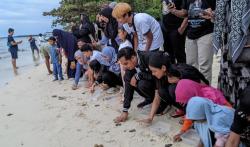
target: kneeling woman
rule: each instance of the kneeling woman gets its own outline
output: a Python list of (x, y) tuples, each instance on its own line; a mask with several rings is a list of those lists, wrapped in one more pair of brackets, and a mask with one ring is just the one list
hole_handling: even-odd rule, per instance
[(211, 100), (200, 97), (194, 97), (189, 100), (189, 101), (187, 105), (186, 112), (186, 117), (194, 122), (194, 127), (200, 137), (201, 141), (199, 146), (208, 147), (224, 147), (227, 140), (229, 136), (230, 130), (230, 128), (232, 124), (234, 116), (234, 109), (216, 104)]
[(89, 68), (93, 71), (94, 75), (95, 82), (94, 83), (91, 87), (91, 92), (94, 92), (95, 88), (94, 90), (95, 86), (96, 86), (100, 84), (104, 84), (104, 85), (108, 86), (108, 88), (119, 86), (122, 86), (122, 81), (121, 76), (115, 73), (110, 71), (108, 66), (103, 65), (99, 62), (96, 60), (92, 60), (89, 64)]

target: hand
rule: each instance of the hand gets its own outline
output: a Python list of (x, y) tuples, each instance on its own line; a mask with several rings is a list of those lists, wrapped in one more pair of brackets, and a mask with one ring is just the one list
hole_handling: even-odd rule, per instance
[(22, 43), (22, 39), (21, 41), (18, 41), (18, 44), (21, 44)]
[(173, 13), (177, 10), (176, 9), (175, 5), (171, 7), (169, 5), (168, 8), (170, 13), (175, 14)]
[(180, 131), (182, 132), (180, 132), (173, 137), (174, 142), (178, 142), (182, 141), (181, 136), (184, 132)]
[(122, 112), (122, 114), (115, 119), (114, 122), (116, 123), (125, 122), (127, 120), (128, 116), (128, 112)]
[(135, 77), (136, 76), (133, 76), (130, 82), (130, 85), (134, 86), (135, 87), (136, 87), (137, 81)]
[(90, 93), (94, 93), (95, 89), (95, 84), (93, 84), (90, 88)]
[(209, 8), (205, 10), (199, 15), (202, 17), (202, 18), (210, 20), (214, 19), (214, 15), (212, 10), (213, 9)]
[(150, 125), (151, 124), (153, 119), (151, 117), (147, 117), (149, 118), (138, 120), (137, 122), (141, 123), (139, 124), (143, 124)]
[(178, 32), (181, 36), (184, 32), (186, 30), (181, 27), (178, 28)]

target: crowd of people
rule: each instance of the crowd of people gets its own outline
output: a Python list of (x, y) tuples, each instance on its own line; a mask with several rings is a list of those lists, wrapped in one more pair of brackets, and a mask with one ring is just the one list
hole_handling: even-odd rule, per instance
[[(174, 141), (181, 141), (181, 136), (192, 127), (196, 130), (200, 138), (199, 146), (210, 147), (245, 147), (250, 146), (250, 105), (250, 86), (249, 47), (250, 1), (244, 0), (239, 2), (219, 0), (162, 0), (162, 20), (158, 21), (147, 13), (135, 13), (128, 3), (113, 3), (103, 7), (96, 17), (96, 22), (92, 23), (86, 14), (81, 14), (79, 26), (74, 23), (70, 32), (57, 29), (53, 29), (53, 36), (48, 39), (49, 44), (41, 46), (41, 51), (44, 56), (48, 74), (54, 73), (54, 80), (64, 80), (62, 66), (62, 54), (67, 58), (66, 71), (68, 78), (74, 78), (72, 85), (72, 91), (79, 88), (79, 80), (82, 76), (88, 81), (86, 86), (93, 93), (97, 85), (105, 89), (121, 87), (123, 108), (121, 114), (115, 119), (116, 123), (124, 122), (128, 119), (129, 111), (135, 91), (145, 100), (136, 106), (141, 108), (152, 103), (148, 117), (138, 121), (150, 125), (156, 115), (164, 115), (168, 107), (174, 106), (177, 110), (171, 115), (173, 118), (182, 117), (180, 133), (173, 135)], [(218, 89), (211, 86), (213, 57), (214, 51), (222, 50), (221, 68)], [(9, 30), (10, 35), (8, 39), (13, 60), (13, 67), (15, 68), (14, 61), (18, 54), (14, 51), (21, 42), (15, 42), (11, 34), (13, 30)], [(53, 70), (50, 69), (50, 61), (53, 65)], [(31, 44), (34, 39), (30, 38)]]

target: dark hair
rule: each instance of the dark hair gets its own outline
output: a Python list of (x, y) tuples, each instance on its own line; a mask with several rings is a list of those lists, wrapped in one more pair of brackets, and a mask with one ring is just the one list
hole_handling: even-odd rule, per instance
[(134, 51), (135, 50), (129, 47), (125, 47), (125, 48), (120, 49), (118, 52), (117, 56), (118, 60), (123, 57), (127, 60), (129, 60), (133, 57), (131, 56), (136, 56), (136, 52)]
[(9, 28), (8, 31), (8, 33), (14, 32), (14, 29), (13, 28)]
[(84, 39), (81, 38), (76, 41), (78, 42), (82, 42), (86, 43)]
[(39, 32), (39, 36), (42, 36), (41, 32), (40, 34)]
[(126, 38), (132, 45), (133, 43), (132, 38), (130, 34), (126, 31), (123, 25), (119, 24), (118, 26), (118, 30), (122, 30), (123, 32), (127, 32)]
[(152, 52), (150, 57), (149, 58), (149, 65), (156, 68), (162, 68), (163, 65), (166, 66), (167, 70), (169, 70), (171, 64), (170, 59), (168, 55), (162, 52)]
[(88, 44), (84, 44), (80, 49), (82, 52), (93, 51), (93, 50), (92, 46)]
[(94, 72), (95, 73), (99, 73), (99, 72), (101, 69), (101, 64), (99, 62), (99, 60), (98, 62), (95, 58), (95, 60), (92, 60), (89, 64), (90, 70), (91, 68)]
[(48, 40), (56, 41), (56, 38), (52, 36), (51, 37), (50, 36)]

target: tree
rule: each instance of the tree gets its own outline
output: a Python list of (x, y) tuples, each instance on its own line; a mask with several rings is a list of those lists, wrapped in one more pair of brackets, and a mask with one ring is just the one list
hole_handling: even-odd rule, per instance
[[(67, 26), (68, 23), (74, 22), (78, 23), (80, 19), (80, 13), (84, 13), (88, 15), (92, 21), (94, 21), (96, 15), (100, 10), (103, 5), (108, 3), (111, 1), (105, 0), (94, 0), (96, 1), (90, 0), (62, 0), (59, 7), (54, 9), (49, 12), (44, 12), (43, 15), (46, 16), (52, 16), (57, 18), (54, 20), (52, 25), (55, 26), (59, 24), (63, 26)], [(161, 1), (159, 0), (115, 0), (118, 2), (125, 2), (129, 3), (132, 7), (134, 12), (145, 12), (157, 18), (160, 18), (161, 14)]]

